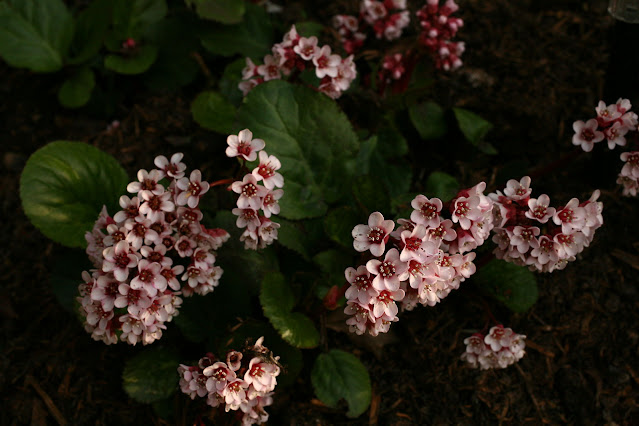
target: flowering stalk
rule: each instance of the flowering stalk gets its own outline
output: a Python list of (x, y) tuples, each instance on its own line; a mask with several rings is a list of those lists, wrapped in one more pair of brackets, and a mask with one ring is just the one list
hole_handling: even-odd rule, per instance
[(262, 345), (264, 337), (260, 337), (253, 346), (247, 347), (240, 351), (231, 350), (227, 354), (225, 361), (219, 360), (211, 353), (200, 359), (197, 366), (180, 365), (178, 369), (181, 391), (192, 398), (206, 398), (206, 403), (212, 407), (224, 407), (225, 412), (241, 410), (243, 413), (242, 424), (247, 425), (265, 423), (270, 415), (263, 409), (273, 403), (272, 395), (277, 382), (276, 377), (280, 374), (279, 357), (273, 357), (272, 352)]
[(422, 46), (424, 46), (434, 59), (436, 67), (445, 71), (454, 70), (458, 68), (462, 65), (461, 56), (465, 49), (465, 42), (454, 42), (450, 40), (456, 35), (459, 28), (463, 27), (463, 19), (450, 16), (460, 8), (453, 0), (446, 0), (444, 4), (440, 6), (439, 0), (427, 0), (427, 4), (420, 9), (417, 13), (421, 30), (419, 41)]
[(466, 347), (466, 352), (462, 354), (461, 359), (467, 362), (473, 367), (482, 369), (505, 368), (520, 360), (525, 354), (525, 341), (526, 336), (515, 333), (509, 328), (504, 328), (502, 324), (491, 328), (488, 334), (484, 336), (482, 333), (476, 333), (464, 340)]
[[(492, 221), (493, 202), (483, 194), (486, 183), (482, 182), (476, 186), (463, 190), (449, 203), (450, 219), (442, 219), (443, 202), (437, 198), (429, 199), (420, 194), (410, 203), (414, 209), (409, 219), (398, 219), (399, 228), (394, 231), (395, 223), (391, 220), (385, 220), (379, 211), (370, 215), (367, 225), (358, 225), (353, 229), (354, 247), (359, 252), (369, 251), (375, 258), (356, 268), (347, 268), (345, 272), (346, 279), (350, 285), (345, 294), (347, 301), (345, 313), (352, 316), (347, 321), (351, 331), (360, 334), (367, 332), (374, 336), (381, 332), (387, 332), (391, 323), (397, 321), (398, 308), (396, 302), (402, 302), (402, 309), (411, 310), (418, 304), (434, 306), (476, 271), (473, 261), (476, 255), (473, 250), (485, 242), (493, 226)], [(387, 251), (387, 245), (393, 246)]]
[(231, 211), (238, 216), (236, 224), (239, 228), (247, 228), (239, 239), (245, 243), (245, 248), (255, 250), (268, 246), (277, 238), (280, 225), (269, 218), (281, 212), (278, 201), (283, 195), (283, 190), (274, 188), (282, 188), (284, 184), (284, 179), (278, 171), (281, 166), (280, 160), (262, 150), (265, 146), (265, 142), (261, 139), (253, 139), (253, 133), (248, 129), (244, 129), (237, 135), (231, 135), (226, 139), (229, 146), (226, 151), (226, 155), (230, 157), (239, 157), (247, 161), (253, 161), (257, 159), (259, 154), (259, 164), (253, 171), (245, 175), (242, 181), (235, 181), (229, 188), (239, 194), (236, 208)]
[(317, 37), (301, 37), (297, 32), (295, 26), (292, 26), (289, 32), (285, 34), (282, 42), (274, 45), (271, 54), (265, 56), (262, 65), (255, 65), (250, 58), (246, 58), (246, 66), (242, 72), (242, 80), (238, 86), (245, 96), (254, 87), (266, 81), (280, 79), (284, 76), (294, 75), (302, 70), (315, 68), (315, 75), (321, 80), (318, 90), (334, 99), (339, 98), (342, 92), (348, 89), (356, 76), (356, 70), (352, 55), (344, 59), (338, 55), (332, 54), (330, 46), (326, 45), (319, 47)]
[(489, 194), (489, 196), (495, 203), (494, 215), (495, 233), (493, 240), (497, 245), (494, 252), (497, 258), (543, 272), (551, 272), (565, 268), (568, 262), (575, 260), (575, 256), (592, 242), (596, 229), (603, 225), (603, 204), (597, 201), (600, 193), (597, 189), (588, 200), (582, 203), (576, 198), (571, 199), (564, 207), (558, 208), (550, 207), (550, 199), (545, 193), (537, 198), (531, 198), (530, 177), (526, 176), (519, 181), (509, 180), (504, 190)]
[[(139, 342), (149, 344), (160, 338), (166, 322), (170, 322), (177, 314), (182, 301), (181, 296), (204, 295), (214, 290), (223, 272), (219, 266), (215, 266), (215, 252), (230, 236), (224, 229), (206, 229), (200, 222), (203, 216), (197, 207), (200, 199), (209, 189), (208, 182), (202, 181), (200, 171), (196, 170), (185, 178), (186, 165), (181, 162), (182, 154), (177, 152), (169, 160), (163, 156), (156, 157), (155, 164), (158, 168), (150, 171), (139, 170), (138, 179), (127, 186), (128, 193), (137, 194), (131, 198), (123, 194), (119, 201), (121, 210), (112, 217), (103, 209), (91, 232), (85, 234), (88, 244), (86, 252), (96, 269), (82, 273), (84, 283), (79, 285), (81, 313), (85, 318), (85, 329), (96, 339), (112, 345), (120, 340), (133, 345)], [(166, 189), (160, 182), (163, 178), (171, 181)]]

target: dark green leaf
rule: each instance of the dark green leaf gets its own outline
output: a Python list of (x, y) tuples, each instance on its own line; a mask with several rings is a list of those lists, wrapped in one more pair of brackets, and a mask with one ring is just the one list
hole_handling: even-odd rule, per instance
[(85, 252), (81, 250), (73, 249), (75, 250), (68, 250), (57, 256), (49, 279), (54, 294), (59, 303), (69, 312), (74, 313), (77, 302), (76, 299), (79, 295), (78, 288), (79, 284), (82, 283), (82, 271), (91, 269), (93, 267), (90, 262)]
[(306, 236), (300, 223), (286, 220), (279, 218), (276, 220), (280, 223), (280, 227), (278, 231), (278, 240), (280, 244), (298, 253), (307, 260), (309, 257), (306, 244)]
[(388, 192), (385, 187), (385, 183), (379, 175), (372, 174), (354, 178), (352, 186), (353, 194), (360, 205), (364, 207), (364, 210), (370, 212), (377, 211), (388, 212), (390, 208), (390, 200)]
[(179, 377), (177, 370), (179, 363), (179, 359), (173, 352), (163, 348), (152, 348), (140, 353), (127, 361), (122, 375), (123, 381), (123, 388), (130, 397), (138, 402), (149, 403), (165, 399), (172, 395), (178, 387)]
[(211, 91), (205, 91), (198, 95), (191, 105), (191, 110), (193, 117), (198, 124), (207, 129), (215, 131), (222, 134), (228, 134), (232, 133), (233, 126), (236, 111), (234, 106), (225, 99), (220, 93)]
[(353, 242), (352, 231), (354, 227), (362, 222), (362, 217), (355, 209), (349, 206), (343, 206), (329, 211), (324, 220), (324, 226), (326, 234), (334, 241), (347, 248), (352, 248)]
[(339, 400), (343, 398), (347, 401), (349, 408), (347, 416), (352, 418), (357, 417), (366, 411), (371, 401), (371, 387), (370, 378), (365, 366), (354, 356), (343, 351), (334, 349), (325, 354), (320, 354), (316, 360), (311, 373), (311, 379), (315, 393), (320, 400), (329, 407), (336, 407)]
[(311, 348), (317, 346), (319, 342), (319, 334), (313, 323), (309, 318), (302, 314), (297, 312), (291, 312), (295, 302), (292, 292), (285, 280), (284, 276), (278, 273), (272, 273), (265, 276), (262, 285), (262, 290), (260, 294), (260, 301), (265, 315), (284, 340), (296, 347), (303, 348)]
[(474, 145), (478, 145), (482, 140), (488, 131), (492, 129), (493, 125), (481, 117), (474, 113), (465, 109), (459, 108), (452, 108), (459, 126), (466, 139)]
[(93, 0), (78, 16), (76, 20), (76, 28), (71, 48), (71, 59), (68, 61), (73, 64), (81, 64), (90, 60), (98, 54), (102, 46), (103, 41), (112, 19), (112, 0)]
[(66, 58), (73, 35), (74, 27), (73, 19), (62, 0), (8, 0), (0, 4), (0, 56), (13, 67), (24, 67), (37, 72), (53, 72), (59, 70), (63, 65)]
[(33, 224), (51, 239), (69, 247), (86, 247), (85, 232), (91, 230), (103, 205), (107, 205), (111, 214), (115, 214), (120, 196), (125, 193), (128, 180), (126, 173), (113, 157), (85, 143), (58, 141), (49, 144), (35, 152), (28, 160), (21, 177), (20, 186), (20, 193), (23, 209)]
[(232, 24), (240, 22), (245, 12), (245, 4), (244, 0), (185, 0), (188, 5), (194, 5), (197, 13), (201, 18), (213, 20), (225, 24)]
[(317, 22), (309, 21), (299, 22), (295, 24), (296, 30), (300, 36), (308, 38), (314, 36), (319, 38), (325, 27), (321, 24)]
[(452, 199), (459, 192), (459, 182), (452, 176), (443, 172), (433, 172), (428, 178), (425, 185), (425, 195), (429, 198), (435, 197), (440, 199), (445, 202)]
[(409, 115), (412, 123), (422, 138), (428, 140), (442, 138), (447, 132), (447, 128), (443, 110), (439, 105), (432, 101), (422, 103), (409, 106)]
[(219, 83), (220, 92), (224, 95), (227, 100), (237, 107), (241, 105), (243, 98), (243, 94), (238, 86), (242, 79), (242, 71), (246, 65), (245, 59), (241, 58), (228, 64), (224, 70), (222, 77)]
[(239, 129), (250, 128), (255, 137), (263, 139), (266, 143), (266, 151), (270, 154), (276, 155), (283, 165), (279, 172), (284, 176), (286, 194), (280, 201), (282, 216), (289, 219), (299, 219), (322, 216), (326, 211), (328, 203), (333, 203), (344, 195), (343, 186), (351, 177), (345, 165), (346, 161), (353, 158), (358, 149), (359, 143), (350, 123), (334, 101), (327, 96), (306, 87), (297, 86), (278, 80), (259, 85), (250, 92), (238, 112)]
[(343, 251), (335, 250), (326, 250), (314, 256), (313, 260), (328, 278), (324, 284), (328, 285), (329, 287), (333, 285), (341, 286), (346, 283), (345, 276), (345, 269), (351, 266), (352, 257), (347, 255)]
[(515, 312), (525, 312), (535, 303), (538, 297), (538, 290), (535, 275), (525, 267), (516, 265), (499, 259), (494, 259), (479, 269), (472, 279), (475, 282), (484, 290), (506, 305), (510, 309)]
[(131, 75), (143, 73), (149, 69), (156, 59), (158, 54), (158, 47), (151, 45), (142, 45), (132, 56), (126, 56), (115, 54), (110, 54), (105, 57), (104, 64), (106, 68), (118, 73)]
[(215, 25), (206, 33), (202, 37), (202, 45), (210, 52), (217, 55), (226, 56), (230, 56), (237, 54), (259, 60), (271, 51), (273, 44), (273, 30), (269, 16), (264, 7), (248, 3), (246, 13), (243, 22), (235, 25)]
[(67, 108), (77, 108), (84, 105), (89, 101), (92, 92), (95, 85), (95, 81), (93, 71), (88, 67), (83, 67), (75, 71), (77, 72), (65, 81), (58, 92), (58, 98), (60, 103)]
[(164, 18), (167, 12), (166, 0), (115, 0), (113, 3), (113, 29), (116, 37), (122, 41), (128, 38), (139, 39), (143, 34), (149, 25), (157, 22)]

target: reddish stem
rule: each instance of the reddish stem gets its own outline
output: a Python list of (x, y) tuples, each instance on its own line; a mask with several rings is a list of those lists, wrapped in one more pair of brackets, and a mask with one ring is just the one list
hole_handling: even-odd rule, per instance
[(226, 178), (228, 179), (223, 179), (210, 183), (209, 186), (212, 187), (223, 185), (230, 184), (234, 182), (234, 179), (232, 178)]

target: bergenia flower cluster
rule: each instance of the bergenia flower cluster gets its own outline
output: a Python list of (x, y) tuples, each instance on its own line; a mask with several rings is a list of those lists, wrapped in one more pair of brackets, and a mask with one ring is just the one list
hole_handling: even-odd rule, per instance
[[(615, 104), (607, 105), (601, 100), (595, 109), (598, 116), (585, 122), (578, 120), (573, 123), (574, 134), (572, 139), (572, 143), (581, 147), (586, 152), (591, 152), (595, 144), (606, 139), (609, 149), (614, 149), (617, 145), (625, 147), (627, 143), (626, 136), (629, 132), (637, 131), (638, 117), (631, 109), (631, 102), (627, 99), (619, 98)], [(623, 195), (630, 196), (636, 196), (639, 189), (639, 151), (637, 146), (633, 146), (634, 150), (622, 153), (621, 160), (625, 163), (617, 179), (617, 183), (623, 186)]]
[[(112, 217), (103, 209), (91, 232), (86, 233), (87, 253), (95, 268), (89, 272), (83, 272), (84, 283), (79, 285), (81, 312), (86, 321), (85, 327), (95, 340), (101, 340), (108, 344), (117, 343), (118, 339), (134, 345), (140, 341), (146, 345), (160, 338), (165, 325), (177, 314), (182, 301), (180, 296), (205, 295), (216, 287), (223, 272), (215, 263), (215, 252), (230, 236), (224, 229), (207, 229), (200, 222), (203, 216), (197, 206), (201, 197), (209, 190), (209, 184), (203, 180), (199, 170), (194, 170), (187, 178), (185, 174), (186, 165), (181, 162), (183, 155), (177, 152), (169, 160), (162, 155), (155, 158), (157, 168), (150, 171), (140, 170), (137, 175), (138, 180), (128, 184), (127, 191), (135, 195), (131, 197), (124, 195), (119, 200), (121, 210)], [(162, 179), (168, 181), (168, 188), (161, 184)]]
[(192, 398), (206, 398), (206, 403), (212, 407), (223, 407), (226, 412), (240, 410), (244, 413), (242, 419), (242, 425), (248, 425), (265, 423), (270, 415), (263, 409), (273, 403), (272, 395), (277, 382), (277, 377), (280, 373), (279, 357), (273, 357), (272, 352), (262, 345), (263, 337), (256, 341), (255, 345), (248, 347), (241, 351), (229, 351), (225, 360), (219, 360), (211, 353), (200, 359), (197, 366), (180, 365), (178, 369), (181, 391)]
[(268, 154), (262, 150), (265, 146), (265, 142), (261, 139), (253, 139), (253, 133), (248, 129), (244, 129), (237, 135), (230, 135), (227, 139), (228, 147), (225, 154), (230, 157), (239, 157), (247, 161), (256, 161), (259, 151), (259, 164), (240, 181), (236, 181), (231, 185), (230, 189), (239, 195), (237, 202), (237, 208), (232, 209), (232, 213), (238, 216), (236, 223), (239, 229), (246, 228), (240, 238), (245, 244), (245, 248), (256, 250), (267, 246), (277, 239), (279, 224), (270, 220), (271, 216), (280, 213), (280, 207), (278, 201), (283, 195), (283, 190), (274, 188), (282, 188), (284, 184), (284, 178), (277, 170), (281, 169), (281, 164), (277, 157)]
[(489, 333), (485, 337), (482, 333), (477, 333), (465, 339), (466, 351), (462, 354), (461, 359), (467, 362), (474, 368), (480, 368), (483, 370), (497, 368), (505, 368), (520, 360), (525, 354), (525, 340), (526, 336), (515, 333), (511, 328), (504, 328), (502, 324), (490, 329)]
[(450, 40), (455, 37), (457, 32), (463, 25), (463, 19), (450, 16), (459, 9), (458, 5), (452, 0), (446, 0), (442, 7), (439, 0), (427, 0), (427, 4), (418, 11), (417, 15), (421, 29), (421, 33), (419, 37), (419, 42), (425, 47), (435, 60), (436, 67), (446, 71), (458, 69), (462, 64), (461, 57), (465, 49), (465, 42), (454, 42)]
[(442, 219), (444, 205), (440, 199), (419, 195), (410, 203), (414, 210), (409, 219), (398, 219), (400, 226), (395, 230), (395, 221), (385, 220), (381, 213), (375, 212), (370, 215), (367, 225), (357, 225), (352, 232), (354, 248), (360, 252), (369, 251), (375, 257), (356, 269), (351, 267), (346, 269), (345, 276), (350, 285), (345, 294), (347, 301), (345, 313), (352, 316), (346, 321), (351, 331), (360, 334), (367, 332), (374, 336), (381, 332), (387, 332), (391, 323), (397, 321), (398, 306), (396, 302), (402, 302), (402, 309), (411, 310), (418, 304), (434, 306), (476, 271), (473, 261), (476, 255), (473, 250), (485, 242), (492, 228), (492, 217), (493, 202), (483, 194), (486, 184), (482, 182), (476, 186), (462, 191), (449, 203), (450, 219)]
[(265, 56), (262, 65), (256, 65), (250, 58), (246, 58), (246, 66), (242, 72), (242, 80), (239, 85), (239, 89), (246, 95), (253, 87), (270, 80), (280, 79), (284, 76), (291, 76), (307, 69), (314, 69), (316, 77), (320, 79), (318, 90), (334, 99), (340, 97), (342, 92), (348, 89), (356, 76), (356, 69), (352, 55), (346, 58), (341, 58), (338, 54), (333, 54), (329, 45), (318, 46), (318, 40), (316, 36), (302, 37), (297, 33), (295, 26), (292, 26), (289, 32), (285, 34), (282, 42), (274, 45), (271, 54)]
[(497, 258), (542, 272), (551, 272), (562, 269), (592, 242), (595, 232), (603, 223), (602, 211), (603, 203), (597, 201), (600, 194), (599, 190), (594, 191), (589, 200), (582, 202), (573, 197), (565, 206), (558, 208), (551, 207), (549, 197), (545, 194), (531, 199), (530, 177), (526, 176), (519, 181), (513, 179), (508, 181), (506, 189), (488, 195), (496, 202), (493, 240), (497, 245), (494, 252)]
[(367, 37), (367, 33), (369, 28), (373, 31), (377, 39), (384, 38), (389, 41), (397, 39), (401, 36), (404, 29), (410, 22), (410, 18), (409, 13), (406, 9), (406, 0), (386, 0), (382, 1), (372, 0), (362, 0), (360, 4), (360, 12), (358, 17), (350, 15), (337, 15), (333, 17), (333, 25), (340, 35), (344, 50), (349, 54), (353, 54), (362, 47), (364, 41)]

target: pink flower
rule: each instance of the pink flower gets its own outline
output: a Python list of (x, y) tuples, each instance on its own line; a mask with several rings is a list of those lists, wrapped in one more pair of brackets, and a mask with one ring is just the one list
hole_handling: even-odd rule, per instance
[(185, 177), (178, 180), (176, 185), (182, 192), (179, 193), (176, 200), (176, 204), (180, 206), (188, 205), (189, 207), (194, 208), (198, 205), (200, 197), (209, 190), (209, 183), (201, 180), (201, 173), (198, 169), (191, 172), (190, 179), (185, 178)]
[(510, 199), (518, 201), (527, 199), (530, 195), (532, 191), (530, 187), (531, 180), (529, 176), (525, 176), (518, 182), (512, 179), (507, 182), (507, 186), (504, 190), (504, 195), (510, 198)]
[(276, 215), (280, 213), (280, 207), (278, 201), (283, 195), (284, 191), (281, 189), (274, 190), (267, 190), (262, 201), (262, 209), (265, 217), (269, 218), (272, 214)]
[(214, 391), (219, 392), (224, 389), (229, 381), (236, 379), (236, 375), (233, 370), (229, 368), (227, 364), (223, 362), (215, 362), (212, 366), (206, 367), (203, 371), (204, 376), (209, 377), (206, 381), (206, 389), (210, 392)]
[(186, 167), (185, 163), (181, 162), (183, 155), (182, 153), (176, 153), (171, 156), (170, 162), (166, 157), (162, 155), (155, 157), (154, 163), (164, 174), (164, 175), (174, 179), (179, 179), (184, 177), (185, 173)]
[(146, 170), (142, 169), (137, 173), (138, 182), (132, 182), (127, 185), (127, 191), (131, 193), (137, 193), (141, 191), (149, 191), (157, 195), (162, 194), (165, 190), (163, 186), (158, 183), (162, 178), (162, 173), (157, 170), (151, 170), (151, 172), (147, 172)]
[(280, 371), (279, 367), (274, 364), (263, 362), (261, 358), (257, 357), (251, 358), (248, 369), (244, 376), (244, 380), (249, 386), (252, 385), (257, 392), (269, 392), (273, 390), (277, 383), (276, 377)]
[(120, 241), (113, 247), (109, 247), (104, 250), (103, 255), (104, 259), (102, 267), (102, 272), (112, 272), (118, 281), (123, 282), (127, 280), (129, 273), (129, 269), (137, 266), (138, 262), (137, 256), (131, 253), (129, 244), (125, 241)]
[(412, 212), (410, 217), (412, 221), (418, 224), (421, 224), (427, 227), (437, 227), (441, 221), (440, 216), (442, 208), (442, 203), (440, 199), (436, 198), (429, 199), (423, 195), (419, 195), (411, 201), (411, 205), (415, 210)]
[(298, 54), (303, 60), (309, 61), (313, 59), (317, 54), (320, 50), (317, 45), (318, 41), (317, 37), (313, 36), (308, 38), (300, 37), (298, 43), (293, 47), (294, 52)]
[(529, 211), (525, 212), (525, 216), (530, 219), (536, 220), (541, 223), (546, 223), (555, 213), (555, 208), (549, 206), (550, 199), (546, 194), (542, 194), (539, 198), (536, 199), (532, 198), (528, 200)]
[(576, 132), (572, 139), (573, 145), (580, 145), (584, 151), (589, 152), (593, 149), (595, 143), (602, 141), (604, 138), (604, 133), (598, 130), (598, 124), (596, 119), (591, 119), (586, 122), (580, 120), (573, 122), (573, 130)]
[(335, 54), (331, 54), (331, 47), (325, 44), (313, 58), (312, 61), (316, 68), (316, 76), (321, 79), (326, 76), (333, 77), (337, 77), (338, 73), (338, 67), (341, 63), (341, 57)]
[(231, 189), (240, 195), (237, 201), (237, 206), (241, 209), (246, 209), (248, 208), (256, 210), (262, 208), (262, 203), (263, 197), (269, 192), (266, 188), (258, 184), (256, 179), (251, 173), (244, 176), (243, 181), (236, 181), (231, 185)]
[(369, 272), (375, 276), (372, 283), (373, 287), (379, 291), (386, 290), (393, 292), (399, 289), (399, 282), (407, 277), (405, 275), (408, 269), (408, 263), (400, 261), (398, 249), (393, 248), (387, 253), (383, 262), (376, 259), (372, 259), (367, 262), (366, 267)]
[(369, 304), (372, 298), (376, 296), (378, 292), (372, 287), (372, 278), (365, 265), (361, 265), (355, 270), (354, 268), (350, 267), (345, 270), (345, 276), (350, 286), (346, 291), (345, 294), (346, 299), (351, 300), (356, 300), (363, 304)]
[(281, 162), (273, 155), (269, 156), (264, 150), (259, 153), (259, 159), (260, 163), (257, 168), (254, 169), (252, 173), (255, 178), (258, 181), (262, 180), (265, 187), (270, 190), (275, 187), (282, 188), (284, 184), (284, 180), (281, 174), (275, 171), (281, 168)]
[(162, 269), (160, 264), (143, 259), (138, 264), (138, 273), (131, 281), (130, 285), (132, 289), (137, 290), (141, 288), (145, 289), (151, 297), (155, 297), (158, 291), (164, 291), (167, 286), (167, 279), (159, 273)]
[(265, 142), (261, 139), (253, 139), (253, 134), (249, 129), (241, 130), (238, 135), (228, 135), (227, 142), (229, 146), (226, 150), (226, 155), (230, 157), (240, 156), (247, 161), (254, 161), (257, 157), (257, 153), (264, 148)]
[(375, 256), (381, 256), (385, 250), (385, 245), (388, 241), (389, 237), (395, 226), (394, 220), (385, 220), (382, 214), (378, 212), (374, 212), (369, 216), (368, 225), (356, 225), (352, 231), (352, 235), (354, 239), (353, 246), (359, 252), (363, 252), (370, 249), (371, 253)]

